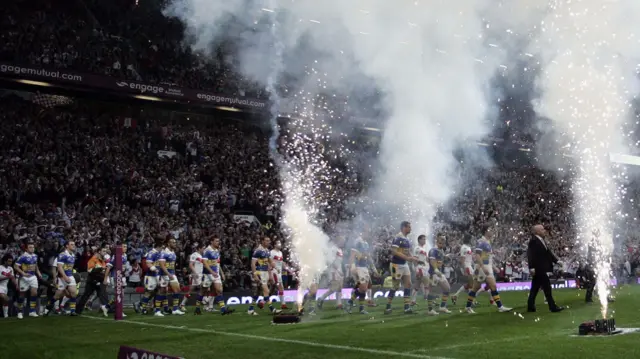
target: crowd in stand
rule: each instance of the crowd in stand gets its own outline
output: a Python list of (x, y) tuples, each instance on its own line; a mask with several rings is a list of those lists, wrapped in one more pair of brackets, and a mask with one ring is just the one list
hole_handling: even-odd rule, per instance
[[(212, 234), (221, 235), (224, 250), (223, 263), (230, 288), (250, 288), (251, 282), (248, 272), (251, 252), (260, 236), (266, 234), (275, 239), (286, 240), (278, 225), (279, 181), (269, 156), (267, 133), (239, 122), (215, 122), (210, 119), (133, 107), (114, 110), (112, 106), (98, 102), (78, 101), (66, 106), (44, 110), (29, 100), (29, 93), (12, 93), (0, 99), (2, 163), (0, 170), (0, 252), (18, 255), (26, 241), (35, 241), (44, 261), (53, 256), (65, 240), (74, 239), (78, 244), (78, 270), (82, 271), (91, 254), (102, 245), (128, 243), (130, 268), (137, 268), (143, 255), (150, 247), (154, 237), (170, 231), (179, 241), (179, 257), (185, 283), (188, 265), (185, 261), (196, 245)], [(476, 233), (481, 225), (496, 223), (495, 256), (505, 279), (521, 278), (527, 274), (523, 251), (526, 245), (528, 227), (539, 220), (549, 226), (554, 238), (550, 244), (565, 264), (558, 271), (575, 274), (577, 258), (572, 250), (573, 231), (568, 213), (568, 189), (548, 174), (532, 168), (507, 170), (495, 167), (475, 172), (474, 180), (437, 215), (436, 225), (448, 238), (447, 251), (452, 254), (452, 277), (456, 276), (455, 254), (464, 233)], [(370, 228), (368, 237), (378, 249), (380, 267), (385, 268), (388, 244), (396, 230), (393, 222), (379, 228)], [(331, 233), (336, 224), (348, 214), (343, 203), (330, 202), (325, 214), (326, 230)], [(348, 197), (364, 189), (353, 181), (338, 181), (332, 185), (340, 196)], [(263, 220), (261, 225), (235, 221), (233, 214), (239, 210), (250, 212)], [(636, 265), (639, 256), (633, 246), (633, 237), (629, 237), (627, 259)]]

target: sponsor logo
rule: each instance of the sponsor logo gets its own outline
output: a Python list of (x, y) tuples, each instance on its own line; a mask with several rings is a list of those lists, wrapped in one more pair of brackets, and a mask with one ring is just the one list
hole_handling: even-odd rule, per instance
[(9, 73), (17, 75), (23, 75), (35, 77), (41, 77), (78, 82), (84, 81), (82, 75), (69, 73), (56, 70), (51, 70), (18, 66), (4, 64), (0, 64), (0, 72), (5, 73)]
[(258, 108), (262, 108), (266, 106), (266, 102), (258, 102), (236, 97), (230, 97), (222, 96), (214, 94), (201, 93), (197, 93), (196, 98), (209, 102), (213, 102), (218, 104), (227, 105), (234, 105), (254, 107)]
[(134, 90), (140, 91), (142, 93), (165, 94), (166, 90), (162, 86), (150, 85), (141, 83), (127, 82), (116, 82), (116, 85), (120, 87), (127, 88)]

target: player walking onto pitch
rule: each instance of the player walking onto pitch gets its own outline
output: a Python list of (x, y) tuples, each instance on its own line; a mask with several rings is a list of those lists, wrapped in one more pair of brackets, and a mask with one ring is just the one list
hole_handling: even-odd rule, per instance
[(476, 266), (474, 273), (474, 281), (473, 288), (469, 291), (467, 300), (466, 311), (471, 314), (476, 313), (472, 308), (473, 301), (475, 301), (476, 293), (484, 282), (490, 287), (491, 295), (498, 308), (498, 312), (508, 312), (513, 309), (502, 305), (493, 271), (492, 254), (492, 248), (490, 241), (493, 235), (492, 229), (489, 226), (482, 229), (482, 237), (479, 239), (475, 249), (475, 255), (474, 255)]
[(247, 313), (250, 315), (259, 315), (255, 312), (253, 303), (257, 303), (259, 308), (264, 308), (264, 300), (258, 301), (259, 294), (262, 293), (263, 298), (267, 298), (270, 311), (275, 314), (279, 314), (281, 310), (276, 310), (268, 296), (270, 292), (268, 287), (269, 277), (269, 272), (274, 266), (270, 257), (270, 253), (268, 249), (270, 242), (270, 237), (263, 237), (259, 246), (254, 250), (251, 263), (251, 268), (254, 280), (256, 283), (256, 294), (253, 302), (250, 306)]
[(271, 278), (278, 291), (278, 294), (282, 310), (288, 309), (284, 297), (284, 290), (282, 278), (282, 274), (285, 267), (283, 255), (282, 250), (282, 246), (281, 241), (277, 240), (274, 245), (274, 248), (270, 252), (270, 256), (273, 266), (271, 273)]
[(396, 236), (392, 243), (392, 256), (390, 270), (393, 283), (393, 288), (389, 291), (388, 300), (385, 311), (385, 315), (392, 313), (392, 302), (396, 291), (402, 282), (404, 290), (404, 312), (411, 315), (413, 311), (410, 305), (411, 299), (411, 275), (408, 262), (417, 262), (418, 258), (411, 256), (411, 243), (407, 237), (411, 232), (411, 226), (410, 222), (402, 221), (400, 231)]
[(427, 300), (429, 291), (430, 284), (429, 269), (428, 250), (426, 246), (426, 236), (422, 234), (418, 236), (418, 245), (414, 249), (413, 254), (417, 259), (414, 269), (415, 269), (415, 274), (416, 282), (414, 286), (412, 297), (411, 306), (416, 306), (417, 296), (419, 291), (423, 291), (424, 299)]
[(16, 288), (20, 288), (16, 280), (14, 275), (13, 262), (13, 257), (7, 253), (2, 258), (0, 266), (0, 303), (2, 303), (2, 306), (4, 318), (9, 318), (9, 305), (11, 302), (8, 296), (8, 284), (10, 280)]
[[(220, 250), (220, 239), (216, 236), (212, 236), (210, 240), (210, 244), (204, 251), (203, 257), (204, 259), (204, 274), (202, 286), (208, 293), (213, 285), (214, 299), (214, 303), (218, 303), (222, 315), (230, 314), (234, 312), (234, 310), (226, 307), (223, 294), (223, 281), (225, 280), (224, 273), (220, 266), (221, 257)], [(202, 294), (197, 300), (196, 314), (201, 314), (200, 303), (202, 302), (203, 296)]]
[[(429, 271), (430, 279), (430, 283), (428, 299), (429, 303), (428, 310), (428, 315), (438, 315), (438, 312), (447, 314), (452, 313), (446, 307), (450, 290), (450, 286), (447, 279), (442, 271), (445, 254), (444, 255), (445, 237), (441, 234), (436, 235), (436, 246), (430, 249), (429, 254), (429, 262), (430, 266)], [(435, 310), (435, 297), (430, 292), (431, 288), (436, 286), (439, 286), (441, 290), (441, 303), (438, 311)]]
[(336, 294), (336, 309), (343, 310), (342, 299), (342, 289), (344, 281), (344, 274), (343, 267), (344, 263), (343, 248), (345, 243), (344, 238), (338, 237), (334, 242), (335, 247), (331, 249), (335, 254), (335, 258), (329, 269), (329, 289), (318, 299), (318, 308), (322, 309), (326, 299), (334, 293)]
[[(203, 262), (204, 264), (203, 254), (206, 246), (202, 243), (197, 243), (196, 251), (190, 255), (189, 261), (190, 277), (190, 284), (189, 293), (184, 295), (181, 305), (181, 307), (186, 307), (187, 301), (191, 293), (198, 293), (201, 289), (202, 282), (203, 276)], [(196, 302), (196, 312), (193, 313), (197, 315), (201, 314), (201, 307), (203, 299), (200, 294)]]
[[(75, 251), (76, 249), (74, 240), (70, 240), (65, 245), (65, 250), (61, 253), (59, 255), (57, 259), (58, 273), (59, 275), (57, 285), (57, 291), (54, 297), (54, 301), (56, 301), (67, 295), (69, 299), (69, 307), (70, 311), (69, 315), (76, 316), (77, 283), (73, 274), (73, 269), (75, 262)], [(51, 310), (53, 306), (51, 302), (49, 307), (47, 308), (47, 312)]]
[(136, 303), (135, 308), (137, 312), (142, 312), (142, 314), (147, 314), (149, 309), (149, 304), (153, 298), (155, 301), (155, 307), (154, 316), (158, 316), (160, 317), (164, 316), (161, 311), (161, 297), (157, 295), (159, 288), (158, 289), (159, 279), (159, 261), (163, 240), (161, 237), (157, 237), (153, 248), (145, 255), (146, 271), (144, 279), (144, 283), (145, 291), (141, 300), (141, 303)]
[[(170, 313), (174, 315), (184, 315), (185, 313), (179, 309), (179, 300), (177, 300), (180, 292), (180, 286), (175, 271), (175, 267), (177, 258), (175, 251), (177, 244), (175, 238), (168, 236), (166, 247), (161, 253), (158, 262), (159, 260), (161, 274), (160, 281), (160, 295), (155, 299), (162, 301), (165, 313)], [(172, 310), (169, 310), (170, 306), (172, 306)], [(171, 289), (171, 293), (169, 293), (169, 289)]]
[(20, 276), (19, 283), (19, 288), (20, 294), (18, 300), (18, 313), (17, 315), (19, 319), (23, 319), (23, 308), (25, 299), (28, 291), (30, 299), (29, 317), (38, 317), (36, 311), (36, 307), (38, 283), (38, 279), (42, 279), (38, 266), (38, 257), (35, 253), (35, 246), (33, 242), (29, 242), (26, 246), (26, 250), (17, 260), (14, 266), (15, 270)]
[(472, 237), (468, 234), (463, 237), (462, 241), (463, 243), (460, 249), (459, 253), (460, 269), (463, 280), (462, 281), (463, 284), (458, 290), (451, 298), (454, 305), (456, 304), (458, 296), (461, 292), (465, 291), (467, 292), (472, 289), (473, 285), (473, 275), (474, 271), (473, 256), (473, 251), (471, 247), (471, 243)]
[(369, 314), (364, 308), (367, 290), (371, 281), (369, 267), (374, 267), (373, 261), (370, 255), (370, 246), (364, 239), (359, 238), (351, 252), (350, 261), (349, 260), (352, 275), (356, 284), (351, 296), (347, 310), (349, 314), (356, 298), (358, 298), (359, 305), (359, 314)]

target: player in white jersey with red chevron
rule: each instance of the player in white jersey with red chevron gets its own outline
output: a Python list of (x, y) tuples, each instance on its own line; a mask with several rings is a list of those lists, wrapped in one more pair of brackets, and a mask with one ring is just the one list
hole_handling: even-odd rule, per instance
[(414, 284), (411, 305), (416, 306), (417, 296), (418, 292), (422, 291), (425, 301), (427, 298), (428, 293), (429, 295), (430, 285), (429, 269), (428, 250), (426, 244), (426, 236), (421, 234), (418, 238), (418, 246), (415, 247), (413, 251), (413, 256), (417, 258), (417, 261), (414, 267), (415, 271), (416, 282)]
[(343, 268), (344, 262), (343, 248), (346, 241), (342, 238), (337, 238), (334, 242), (335, 247), (331, 249), (335, 253), (335, 257), (328, 271), (329, 277), (329, 289), (318, 299), (318, 308), (322, 309), (325, 300), (334, 293), (336, 294), (336, 309), (343, 309), (342, 300), (342, 289), (344, 282), (344, 272)]
[(8, 296), (8, 283), (11, 281), (16, 288), (18, 288), (18, 283), (15, 278), (14, 274), (13, 265), (13, 257), (9, 254), (5, 254), (2, 258), (0, 266), (0, 301), (2, 304), (4, 318), (8, 318), (10, 300)]
[(204, 253), (205, 245), (202, 243), (198, 243), (196, 247), (196, 251), (191, 254), (189, 258), (190, 280), (190, 285), (189, 292), (184, 295), (181, 304), (181, 309), (184, 313), (184, 308), (186, 309), (187, 302), (190, 297), (192, 293), (197, 293), (200, 289), (202, 283), (203, 277), (203, 264), (204, 260), (202, 254)]
[(467, 292), (470, 290), (473, 284), (473, 275), (474, 271), (473, 256), (474, 251), (471, 247), (472, 236), (466, 234), (463, 238), (463, 243), (460, 249), (459, 255), (459, 259), (461, 267), (461, 274), (464, 279), (462, 281), (463, 284), (451, 298), (454, 305), (456, 304), (457, 298), (460, 293), (464, 291)]
[(273, 265), (271, 272), (271, 278), (273, 282), (277, 287), (278, 291), (279, 300), (281, 304), (281, 309), (288, 309), (285, 302), (284, 297), (284, 290), (282, 278), (282, 274), (286, 266), (284, 262), (282, 250), (282, 244), (280, 240), (277, 240), (274, 245), (274, 248), (270, 252), (270, 257), (272, 261)]

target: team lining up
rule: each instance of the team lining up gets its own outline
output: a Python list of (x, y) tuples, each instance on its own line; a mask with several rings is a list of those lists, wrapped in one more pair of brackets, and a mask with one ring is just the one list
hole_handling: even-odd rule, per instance
[[(413, 249), (408, 236), (411, 232), (411, 223), (401, 222), (400, 231), (392, 241), (390, 270), (393, 288), (387, 296), (385, 314), (392, 314), (392, 303), (397, 290), (403, 289), (404, 314), (412, 314), (418, 293), (422, 292), (428, 303), (427, 315), (451, 314), (447, 306), (451, 288), (443, 272), (445, 237), (440, 234), (436, 235), (434, 247), (427, 251), (425, 234), (418, 236), (418, 245)], [(335, 247), (336, 259), (328, 268), (329, 288), (316, 302), (319, 278), (315, 277), (297, 307), (297, 312), (314, 315), (317, 308), (322, 309), (325, 299), (336, 293), (336, 308), (351, 313), (353, 307), (358, 307), (358, 313), (367, 314), (365, 305), (368, 296), (370, 305), (374, 305), (371, 300), (371, 272), (377, 273), (370, 251), (370, 245), (360, 237), (350, 251), (347, 268), (355, 283), (347, 306), (342, 305), (342, 288), (345, 276), (343, 251), (345, 239), (339, 238), (332, 242)], [(185, 315), (188, 294), (180, 299), (180, 285), (176, 275), (176, 239), (170, 236), (156, 239), (154, 246), (145, 256), (146, 265), (144, 283), (145, 291), (140, 301), (133, 304), (137, 313), (149, 314), (153, 308), (153, 316), (176, 315)], [(225, 275), (220, 266), (220, 238), (212, 236), (208, 245), (201, 243), (190, 257), (191, 283), (190, 292), (197, 295), (194, 314), (200, 315), (205, 311), (214, 311), (213, 306), (218, 305), (221, 315), (233, 314), (234, 309), (226, 306), (223, 294), (223, 283)], [(271, 314), (278, 314), (288, 308), (284, 300), (282, 273), (287, 267), (284, 260), (280, 241), (276, 241), (272, 250), (268, 249), (271, 243), (270, 237), (263, 237), (258, 247), (252, 252), (251, 269), (257, 289), (254, 298), (247, 311), (248, 315), (258, 315), (255, 306), (261, 309), (267, 304)], [(499, 312), (508, 312), (512, 310), (502, 304), (493, 271), (491, 239), (493, 235), (491, 227), (486, 227), (474, 248), (471, 247), (471, 237), (465, 237), (460, 252), (460, 257), (465, 283), (450, 299), (455, 303), (458, 295), (464, 290), (469, 291), (465, 311), (473, 315), (476, 295), (485, 283)], [(38, 317), (36, 310), (38, 278), (42, 278), (37, 266), (37, 256), (34, 252), (34, 245), (29, 242), (25, 252), (18, 259), (13, 267), (4, 260), (0, 269), (0, 298), (9, 303), (6, 297), (8, 280), (14, 280), (12, 268), (17, 269), (20, 294), (18, 301), (18, 317), (22, 318), (24, 300), (30, 295), (29, 316)], [(59, 301), (69, 302), (69, 315), (76, 315), (77, 284), (73, 274), (75, 259), (75, 242), (68, 241), (54, 264), (57, 270), (57, 290), (44, 311), (47, 315)], [(270, 298), (271, 285), (276, 285), (281, 308), (276, 308), (269, 298), (266, 302), (258, 297)], [(432, 293), (435, 288), (440, 290), (440, 305), (436, 303), (437, 296)], [(106, 316), (110, 306), (102, 304), (101, 308)], [(110, 269), (114, 266), (107, 260), (106, 269)], [(411, 281), (413, 267), (415, 283)], [(9, 309), (5, 306), (5, 318)]]

